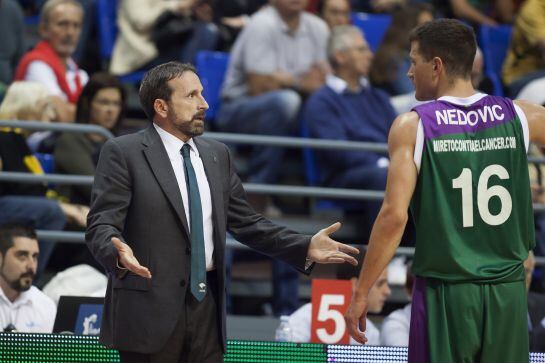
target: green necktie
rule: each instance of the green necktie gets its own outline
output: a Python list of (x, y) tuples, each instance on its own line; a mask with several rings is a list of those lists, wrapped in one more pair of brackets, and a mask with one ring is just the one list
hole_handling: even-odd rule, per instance
[(190, 282), (191, 292), (198, 301), (202, 301), (206, 293), (206, 270), (204, 244), (203, 221), (202, 208), (198, 185), (196, 175), (190, 159), (190, 148), (189, 144), (184, 144), (181, 150), (184, 162), (186, 184), (188, 192), (189, 207), (190, 225), (191, 255), (191, 271)]

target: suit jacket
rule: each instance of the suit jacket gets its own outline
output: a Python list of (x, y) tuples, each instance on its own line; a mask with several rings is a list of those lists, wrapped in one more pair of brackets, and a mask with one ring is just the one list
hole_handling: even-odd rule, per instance
[[(145, 130), (110, 140), (103, 146), (96, 171), (86, 234), (86, 242), (94, 256), (107, 270), (109, 277), (101, 329), (100, 341), (107, 346), (122, 350), (153, 354), (162, 348), (173, 331), (189, 289), (190, 259), (190, 243), (182, 198), (167, 152), (156, 130), (152, 125)], [(255, 212), (248, 204), (241, 182), (234, 169), (228, 148), (222, 143), (202, 137), (194, 139), (202, 159), (211, 192), (213, 215), (214, 258), (218, 281), (218, 318), (224, 351), (226, 347), (225, 311), (225, 264), (224, 259), (226, 230), (239, 241), (263, 253), (284, 260), (303, 273), (310, 238), (274, 224)], [(120, 279), (117, 264), (117, 252), (111, 241), (112, 236), (117, 236), (131, 247), (139, 262), (150, 269), (153, 278), (147, 279), (130, 273)]]
[(530, 351), (535, 352), (545, 352), (545, 327), (541, 323), (545, 318), (545, 295), (532, 292), (529, 292), (528, 297), (528, 310), (530, 318), (532, 325), (532, 329), (530, 332)]

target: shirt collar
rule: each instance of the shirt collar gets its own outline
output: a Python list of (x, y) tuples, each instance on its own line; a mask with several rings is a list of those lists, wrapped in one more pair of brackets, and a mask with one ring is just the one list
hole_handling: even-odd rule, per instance
[[(180, 151), (184, 144), (186, 143), (176, 137), (163, 129), (159, 126), (153, 122), (153, 125), (157, 131), (170, 157), (177, 157), (180, 155)], [(193, 138), (190, 138), (187, 143), (190, 147), (191, 151), (195, 153), (197, 157), (199, 157), (199, 153)]]
[(282, 18), (278, 11), (273, 5), (268, 5), (271, 7), (272, 11), (277, 18), (280, 24), (281, 31), (290, 35), (294, 36), (305, 33), (308, 29), (307, 30), (306, 22), (304, 22), (304, 12), (302, 12), (299, 16), (299, 23), (297, 29), (292, 33), (288, 26)]
[(14, 302), (12, 302), (8, 299), (3, 290), (3, 289), (0, 288), (0, 300), (3, 300), (9, 305), (16, 307), (29, 304), (32, 304), (31, 294), (31, 290), (33, 289), (32, 285), (29, 290), (22, 292), (21, 293)]
[(487, 95), (483, 93), (476, 93), (472, 95), (472, 96), (464, 98), (459, 97), (447, 96), (443, 96), (439, 98), (438, 97), (438, 101), (444, 101), (458, 105), (466, 106), (475, 103)]
[[(349, 91), (347, 89), (348, 85), (346, 81), (332, 74), (328, 74), (326, 77), (326, 85), (338, 94), (342, 94), (347, 91)], [(361, 87), (359, 91), (361, 91), (361, 89), (369, 87), (369, 82), (366, 77), (361, 77), (360, 80), (360, 85)]]

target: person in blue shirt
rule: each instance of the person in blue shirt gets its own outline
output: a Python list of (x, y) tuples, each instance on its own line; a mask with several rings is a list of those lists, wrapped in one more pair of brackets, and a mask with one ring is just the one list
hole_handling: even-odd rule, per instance
[[(367, 78), (372, 60), (373, 54), (359, 29), (353, 26), (340, 26), (333, 29), (329, 39), (327, 49), (328, 57), (334, 72), (326, 78), (326, 84), (312, 95), (307, 101), (304, 112), (304, 119), (308, 126), (310, 136), (315, 138), (386, 143), (391, 124), (396, 115), (388, 96), (384, 91), (370, 86)], [(325, 150), (316, 152), (321, 184), (330, 187), (384, 190), (386, 183), (387, 169), (389, 161), (385, 155), (372, 152), (360, 151)], [(380, 207), (380, 203), (367, 201), (357, 206), (368, 216), (370, 221), (374, 220)]]

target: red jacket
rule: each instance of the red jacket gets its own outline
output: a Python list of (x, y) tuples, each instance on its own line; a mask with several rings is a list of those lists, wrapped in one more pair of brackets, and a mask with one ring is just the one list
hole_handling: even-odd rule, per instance
[(71, 90), (66, 79), (66, 66), (47, 41), (40, 41), (33, 49), (25, 54), (20, 61), (16, 70), (14, 79), (18, 81), (24, 80), (29, 64), (34, 61), (42, 61), (49, 65), (54, 72), (59, 86), (66, 96), (69, 102), (75, 104), (77, 101), (82, 90), (81, 80), (78, 72), (76, 72), (75, 83), (76, 81), (76, 91)]

